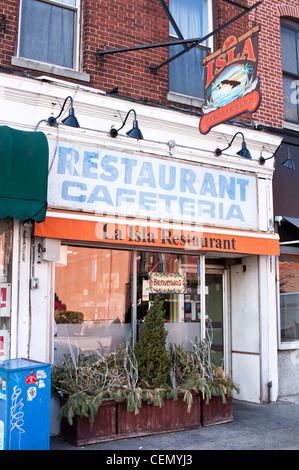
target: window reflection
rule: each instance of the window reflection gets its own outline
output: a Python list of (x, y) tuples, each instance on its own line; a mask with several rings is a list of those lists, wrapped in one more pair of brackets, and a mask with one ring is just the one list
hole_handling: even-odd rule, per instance
[(280, 279), (280, 302), (281, 324), (281, 340), (285, 342), (292, 341), (299, 339), (299, 257), (284, 255), (280, 257), (279, 267)]
[[(168, 333), (167, 338), (168, 343), (182, 345), (186, 348), (192, 347), (192, 342), (201, 340), (202, 296), (201, 256), (143, 251), (135, 252), (131, 251), (84, 247), (66, 246), (64, 259), (55, 266), (55, 318), (56, 330), (54, 363), (59, 364), (64, 359), (64, 355), (71, 353), (75, 355), (79, 353), (105, 355), (120, 348), (135, 328), (137, 340), (154, 298), (158, 294), (163, 301), (165, 314), (165, 327)], [(206, 274), (205, 298), (206, 308), (211, 323), (210, 327), (215, 335), (213, 347), (219, 354), (219, 358), (223, 356), (223, 312), (222, 275)], [(130, 320), (136, 316), (136, 324), (132, 324)], [(137, 279), (137, 285), (133, 285), (133, 279)], [(154, 278), (159, 281), (154, 285)], [(136, 259), (136, 267), (132, 264)], [(132, 295), (136, 292), (136, 300)]]
[(131, 325), (131, 298), (130, 281), (132, 270), (132, 252), (115, 250), (67, 246), (65, 252), (65, 260), (61, 263), (56, 263), (55, 272), (55, 319), (57, 335), (55, 341), (55, 363), (60, 362), (64, 355), (70, 352), (92, 354), (105, 354), (118, 349), (123, 344), (130, 333)]
[(13, 238), (13, 222), (11, 218), (5, 218), (0, 220), (0, 305), (0, 360), (9, 359), (10, 353), (10, 340), (11, 318), (10, 320), (11, 312), (11, 293), (12, 271)]
[(137, 278), (138, 282), (137, 289), (138, 300), (137, 309), (138, 332), (141, 329), (144, 322), (151, 303), (154, 299), (155, 294), (150, 289), (147, 293), (144, 287), (151, 277), (151, 273), (164, 273), (169, 279), (176, 274), (184, 274), (186, 278), (186, 287), (183, 293), (175, 292), (163, 292), (163, 288), (159, 293), (160, 298), (164, 301), (165, 321), (165, 327), (168, 332), (167, 339), (169, 343), (182, 344), (186, 347), (190, 347), (195, 338), (200, 339), (201, 299), (201, 286), (200, 257), (187, 255), (149, 252), (138, 252)]

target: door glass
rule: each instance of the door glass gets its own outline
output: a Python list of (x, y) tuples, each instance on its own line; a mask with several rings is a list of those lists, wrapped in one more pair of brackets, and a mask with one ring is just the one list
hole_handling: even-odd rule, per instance
[(212, 360), (216, 366), (223, 366), (224, 353), (223, 342), (223, 275), (214, 273), (206, 273), (205, 279), (206, 307), (206, 336), (210, 338), (212, 343), (212, 349), (213, 353)]
[[(165, 318), (165, 327), (168, 332), (167, 341), (178, 345), (183, 344), (185, 348), (191, 347), (191, 341), (200, 340), (201, 299), (200, 294), (201, 286), (200, 263), (200, 257), (185, 255), (148, 252), (138, 252), (137, 277), (138, 281), (137, 290), (138, 299), (137, 306), (137, 313), (138, 331), (142, 327), (151, 304), (154, 299), (155, 295), (159, 295), (164, 304)], [(184, 287), (179, 283), (184, 279)]]

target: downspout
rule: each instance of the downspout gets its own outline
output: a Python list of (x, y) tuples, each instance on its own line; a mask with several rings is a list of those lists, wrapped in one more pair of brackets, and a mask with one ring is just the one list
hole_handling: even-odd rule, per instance
[(267, 383), (268, 391), (268, 404), (272, 403), (271, 402), (271, 395), (272, 381), (271, 381)]

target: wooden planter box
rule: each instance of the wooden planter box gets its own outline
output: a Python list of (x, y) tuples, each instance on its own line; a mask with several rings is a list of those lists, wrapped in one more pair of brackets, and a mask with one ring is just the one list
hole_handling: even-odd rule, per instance
[(126, 402), (118, 403), (111, 399), (103, 400), (95, 419), (94, 426), (90, 425), (88, 418), (82, 417), (75, 417), (73, 421), (73, 426), (69, 424), (66, 418), (61, 419), (61, 436), (75, 445), (79, 446), (132, 437), (141, 437), (147, 435), (201, 428), (203, 426), (209, 426), (233, 421), (232, 399), (228, 397), (225, 405), (220, 397), (212, 397), (207, 405), (199, 393), (193, 396), (193, 403), (190, 413), (187, 412), (187, 403), (183, 401), (183, 397), (179, 396), (177, 400), (164, 400), (162, 408), (144, 403), (142, 407), (137, 414), (127, 411), (127, 406)]
[(139, 437), (147, 435), (198, 428), (202, 426), (201, 419), (201, 395), (194, 395), (193, 400), (193, 404), (190, 413), (187, 412), (187, 403), (183, 401), (183, 397), (180, 397), (176, 400), (164, 400), (162, 408), (144, 403), (138, 414), (128, 411), (126, 402), (121, 403), (117, 403), (113, 400), (103, 400), (95, 419), (94, 426), (90, 425), (88, 418), (82, 417), (75, 417), (71, 426), (66, 418), (61, 419), (61, 436), (70, 442), (78, 446), (86, 445), (130, 437)]
[(208, 404), (203, 399), (202, 406), (202, 426), (209, 426), (213, 425), (226, 423), (230, 422), (234, 420), (233, 416), (233, 412), (232, 397), (226, 397), (226, 403), (223, 403), (222, 397), (212, 396)]
[(117, 438), (116, 431), (116, 407), (117, 405), (113, 399), (104, 399), (95, 418), (94, 426), (90, 425), (88, 417), (74, 417), (72, 426), (70, 425), (66, 417), (61, 419), (61, 430), (60, 435), (70, 442), (78, 446), (108, 441), (113, 440)]
[(179, 396), (177, 400), (164, 400), (162, 408), (144, 403), (138, 414), (134, 414), (134, 412), (128, 412), (126, 402), (118, 404), (117, 423), (117, 433), (119, 438), (124, 438), (141, 436), (153, 434), (157, 434), (198, 428), (202, 426), (201, 419), (201, 395), (198, 394), (193, 396), (193, 404), (190, 413), (187, 412), (187, 403), (183, 401), (183, 397)]

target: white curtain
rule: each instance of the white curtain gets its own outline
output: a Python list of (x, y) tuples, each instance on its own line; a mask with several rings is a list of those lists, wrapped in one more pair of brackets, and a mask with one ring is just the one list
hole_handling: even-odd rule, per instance
[[(169, 63), (169, 90), (181, 94), (188, 95), (194, 97), (203, 98), (204, 93), (203, 86), (203, 81), (204, 75), (203, 70), (202, 61), (206, 54), (205, 51), (195, 47)], [(208, 0), (170, 0), (169, 5), (170, 11), (182, 34), (184, 39), (195, 38), (200, 38), (204, 36), (208, 33)], [(183, 50), (183, 45), (169, 47), (170, 58)], [(170, 23), (170, 35), (177, 36), (171, 24)]]
[[(170, 11), (182, 34), (185, 39), (194, 38), (199, 38), (208, 33), (208, 0), (169, 0), (169, 7)], [(170, 35), (176, 35), (171, 25), (170, 26)]]
[[(19, 56), (70, 68), (74, 67), (73, 59), (74, 53), (75, 11), (47, 3), (34, 0), (23, 0), (22, 3), (20, 41)], [(74, 5), (76, 0), (64, 0), (60, 2), (69, 5)]]

